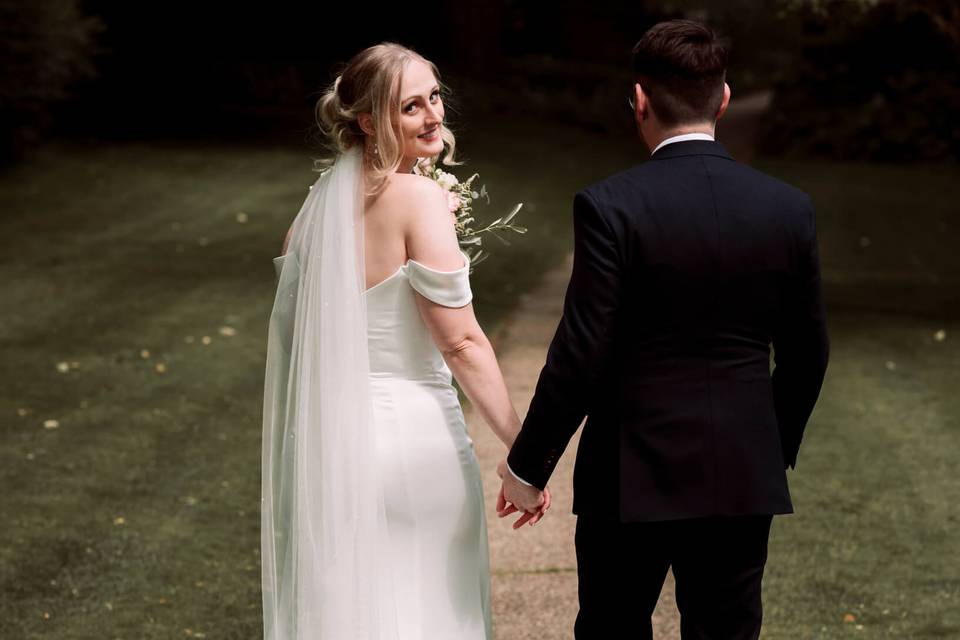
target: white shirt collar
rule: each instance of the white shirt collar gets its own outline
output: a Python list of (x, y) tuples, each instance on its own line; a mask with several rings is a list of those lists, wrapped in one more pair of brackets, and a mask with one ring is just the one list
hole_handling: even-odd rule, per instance
[(693, 140), (715, 141), (715, 137), (705, 133), (689, 133), (673, 136), (668, 138), (659, 143), (656, 148), (652, 151), (651, 155), (655, 154), (658, 150), (667, 145), (672, 143)]

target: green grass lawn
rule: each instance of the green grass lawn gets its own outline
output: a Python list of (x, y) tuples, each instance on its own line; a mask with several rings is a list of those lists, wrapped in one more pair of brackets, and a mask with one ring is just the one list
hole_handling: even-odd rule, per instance
[[(821, 396), (804, 441), (796, 471), (789, 473), (796, 514), (775, 520), (765, 586), (766, 620), (764, 637), (788, 639), (857, 637), (882, 638), (960, 638), (960, 485), (956, 478), (956, 455), (960, 448), (960, 267), (960, 218), (956, 204), (960, 191), (960, 168), (950, 165), (909, 167), (764, 161), (758, 167), (806, 189), (816, 203), (832, 346), (831, 361)], [(871, 310), (897, 311), (883, 316)]]
[[(46, 146), (0, 175), (0, 290), (4, 309), (0, 319), (0, 479), (0, 621), (0, 638), (254, 638), (261, 634), (259, 547), (261, 399), (266, 324), (273, 298), (273, 257), (314, 178), (308, 150), (234, 146), (125, 144)], [(960, 445), (957, 398), (960, 327), (954, 321), (836, 311), (830, 314), (834, 353), (826, 385), (792, 480), (798, 514), (775, 523), (766, 590), (768, 637), (947, 637), (958, 634), (957, 485), (949, 463)], [(577, 189), (642, 157), (638, 144), (528, 122), (490, 122), (462, 130), (460, 141), (470, 163), (458, 172), (479, 171), (493, 196), (492, 216), (523, 200), (522, 222), (531, 232), (494, 254), (473, 276), (478, 316), (493, 331), (517, 298), (570, 249), (570, 202)], [(868, 249), (889, 253), (885, 239), (913, 238), (909, 222), (890, 230), (890, 207), (900, 207), (898, 176), (936, 188), (924, 198), (944, 203), (942, 192), (959, 193), (957, 171), (942, 180), (919, 171), (891, 169), (891, 178), (876, 182), (868, 169), (847, 167), (840, 185), (809, 165), (780, 163), (770, 168), (814, 193), (825, 246), (844, 247), (860, 233), (856, 224), (841, 238), (844, 216), (878, 226)], [(915, 227), (924, 269), (955, 275), (952, 253), (938, 249), (946, 232)], [(824, 259), (829, 268), (845, 254), (837, 248)], [(924, 209), (946, 217), (949, 204)], [(938, 329), (946, 329), (946, 341), (933, 340)]]
[[(960, 447), (960, 322), (934, 323), (923, 319), (836, 312), (830, 318), (832, 357), (822, 395), (805, 437), (796, 471), (789, 473), (796, 514), (775, 519), (765, 582), (766, 625), (764, 637), (788, 639), (856, 637), (873, 638), (960, 638), (960, 487), (956, 474), (956, 457)], [(935, 337), (943, 329), (946, 337), (941, 343)], [(843, 622), (849, 614), (855, 621)]]

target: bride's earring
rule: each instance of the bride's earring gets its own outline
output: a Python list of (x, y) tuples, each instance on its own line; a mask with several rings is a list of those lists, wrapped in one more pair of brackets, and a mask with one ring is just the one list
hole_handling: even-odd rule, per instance
[(366, 145), (365, 150), (369, 162), (373, 163), (374, 166), (378, 166), (381, 161), (379, 154), (379, 148), (376, 142)]

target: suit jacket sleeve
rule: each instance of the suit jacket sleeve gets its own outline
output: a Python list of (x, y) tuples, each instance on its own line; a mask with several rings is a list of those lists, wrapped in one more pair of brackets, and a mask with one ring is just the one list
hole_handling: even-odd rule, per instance
[(794, 468), (805, 427), (819, 395), (827, 366), (829, 351), (813, 205), (807, 197), (805, 205), (806, 216), (805, 227), (800, 239), (797, 269), (786, 291), (781, 318), (773, 338), (775, 367), (772, 377), (774, 401), (785, 464)]
[(615, 236), (594, 200), (583, 191), (574, 198), (574, 225), (575, 243), (573, 272), (567, 289), (562, 317), (549, 349), (527, 416), (508, 457), (508, 464), (517, 475), (540, 489), (544, 488), (561, 455), (587, 413), (597, 383), (609, 363), (619, 304), (622, 274), (618, 248)]

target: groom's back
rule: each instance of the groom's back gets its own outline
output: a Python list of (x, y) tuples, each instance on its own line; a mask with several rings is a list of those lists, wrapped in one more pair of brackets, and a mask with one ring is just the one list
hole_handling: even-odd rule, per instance
[[(589, 188), (607, 212), (622, 242), (624, 313), (631, 344), (624, 347), (642, 357), (641, 366), (653, 366), (652, 378), (675, 375), (688, 364), (699, 369), (705, 356), (731, 377), (769, 377), (768, 347), (776, 324), (782, 285), (793, 269), (798, 243), (813, 233), (810, 200), (800, 191), (728, 158), (719, 143), (689, 142), (671, 144), (646, 163)], [(673, 365), (668, 372), (660, 369), (664, 359)]]
[(811, 243), (815, 246), (811, 200), (799, 190), (732, 160), (720, 144), (707, 141), (685, 141), (666, 145), (646, 163), (587, 188), (582, 196), (591, 199), (619, 244), (620, 299), (613, 360), (606, 387), (610, 395), (590, 415), (591, 422), (615, 422), (618, 429), (586, 428), (581, 446), (590, 462), (578, 465), (578, 496), (583, 507), (604, 473), (592, 468), (598, 457), (592, 448), (618, 454), (620, 513), (627, 520), (668, 519), (718, 514), (779, 513), (792, 511), (784, 471), (790, 448), (778, 423), (769, 363), (771, 342), (792, 339), (787, 335)]

